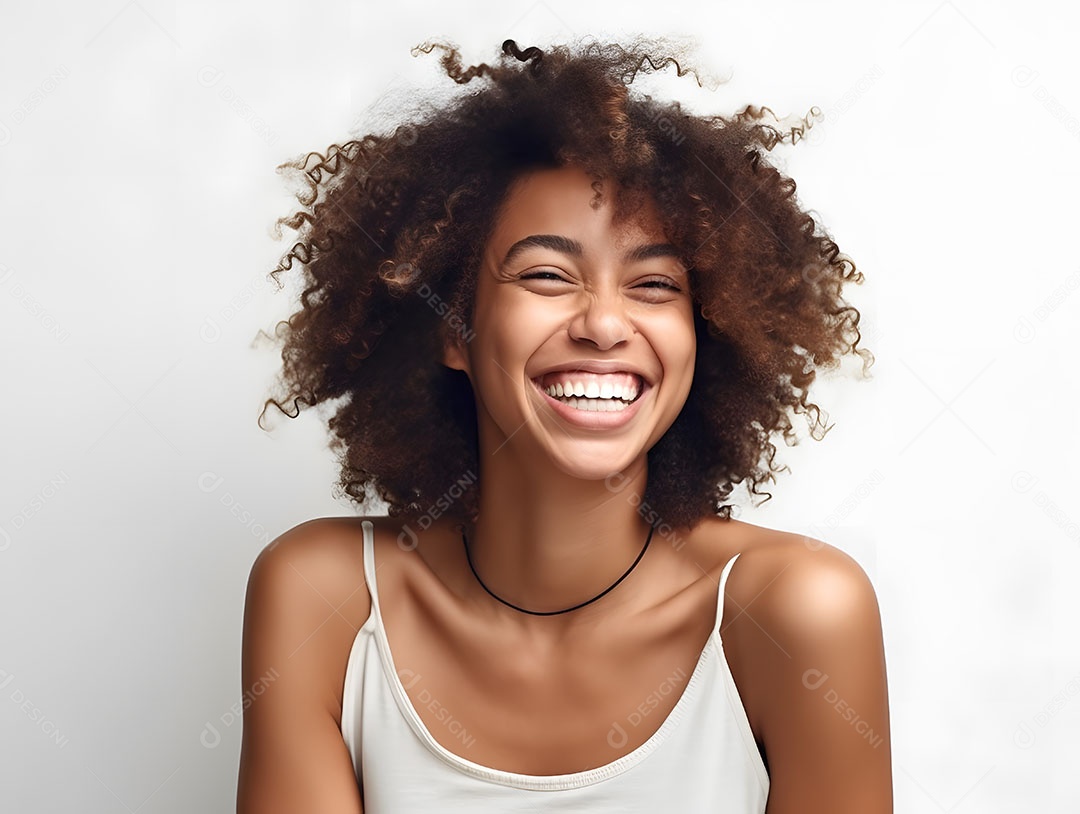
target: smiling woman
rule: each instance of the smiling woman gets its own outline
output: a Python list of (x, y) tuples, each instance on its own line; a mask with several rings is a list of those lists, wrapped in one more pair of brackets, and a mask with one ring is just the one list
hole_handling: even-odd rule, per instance
[[(593, 485), (600, 497), (605, 478), (613, 472), (639, 472), (648, 451), (660, 440), (681, 412), (693, 380), (696, 340), (689, 280), (677, 249), (667, 241), (651, 204), (646, 200), (631, 222), (613, 224), (610, 203), (595, 206), (593, 180), (580, 166), (524, 172), (513, 184), (498, 213), (482, 259), (471, 316), (477, 338), (468, 344), (453, 336), (443, 359), (449, 368), (465, 371), (483, 409), (479, 413), (480, 449), (495, 449), (520, 426), (513, 448), (534, 463), (525, 469), (535, 478), (542, 461)], [(546, 477), (529, 490), (563, 478)], [(507, 377), (522, 384), (519, 388), (506, 388)]]
[[(685, 57), (663, 41), (521, 49), (508, 39), (497, 63), (463, 68), (456, 48), (436, 42), (448, 77), (480, 88), (434, 109), (403, 111), (395, 133), (363, 137), (287, 164), (310, 182), (300, 211), (281, 220), (302, 235), (274, 275), (301, 264), (305, 286), (298, 310), (281, 326), (284, 391), (265, 403), (294, 417), (306, 406), (335, 403), (329, 423), (341, 461), (341, 487), (363, 510), (379, 497), (389, 515), (315, 519), (281, 534), (257, 558), (249, 579), (244, 631), (243, 680), (277, 670), (275, 688), (246, 710), (238, 799), (240, 814), (313, 810), (341, 812), (513, 811), (839, 813), (892, 812), (887, 690), (880, 620), (874, 590), (857, 562), (825, 542), (736, 521), (727, 498), (744, 481), (753, 496), (774, 474), (775, 435), (793, 443), (792, 414), (820, 415), (807, 393), (816, 374), (852, 352), (871, 362), (841, 288), (862, 277), (796, 201), (795, 186), (763, 157), (787, 135), (754, 107), (728, 117), (697, 117), (628, 89), (638, 74), (673, 64), (683, 76)], [(835, 697), (859, 715), (861, 730), (834, 706)]]

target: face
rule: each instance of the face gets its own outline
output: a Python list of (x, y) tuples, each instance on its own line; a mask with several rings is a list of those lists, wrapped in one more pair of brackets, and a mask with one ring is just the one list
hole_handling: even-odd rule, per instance
[(629, 471), (665, 433), (681, 411), (692, 385), (696, 344), (689, 276), (658, 224), (651, 201), (639, 221), (614, 227), (611, 220), (611, 185), (603, 184), (604, 207), (593, 210), (591, 179), (580, 167), (566, 167), (533, 171), (519, 178), (500, 214), (485, 251), (477, 285), (472, 339), (448, 345), (443, 362), (468, 374), (476, 397), (482, 457), (507, 446), (526, 455), (543, 455), (564, 472), (581, 478), (602, 479), (616, 471)]

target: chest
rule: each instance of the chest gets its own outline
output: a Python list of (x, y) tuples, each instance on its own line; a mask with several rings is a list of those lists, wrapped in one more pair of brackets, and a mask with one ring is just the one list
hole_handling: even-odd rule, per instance
[(383, 600), (383, 626), (399, 681), (420, 720), (433, 738), (449, 751), (468, 760), (503, 771), (539, 775), (575, 773), (606, 765), (637, 750), (658, 731), (684, 694), (712, 632), (716, 597), (704, 589), (652, 622), (555, 646), (531, 645), (528, 641), (477, 629), (452, 618), (429, 614), (422, 604)]

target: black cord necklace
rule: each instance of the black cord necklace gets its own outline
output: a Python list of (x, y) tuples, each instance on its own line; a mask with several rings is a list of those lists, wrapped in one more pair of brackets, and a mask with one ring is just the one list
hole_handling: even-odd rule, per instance
[(541, 616), (557, 615), (575, 610), (590, 604), (596, 601), (611, 591), (626, 578), (641, 560), (650, 544), (655, 526), (651, 525), (647, 539), (641, 551), (634, 562), (621, 577), (601, 593), (591, 599), (564, 610), (545, 612), (540, 612), (528, 610), (515, 605), (499, 597), (486, 586), (476, 571), (471, 559), (467, 539), (462, 525), (462, 537), (464, 544), (466, 556), (469, 566), (481, 587), (494, 598), (505, 605), (523, 613)]

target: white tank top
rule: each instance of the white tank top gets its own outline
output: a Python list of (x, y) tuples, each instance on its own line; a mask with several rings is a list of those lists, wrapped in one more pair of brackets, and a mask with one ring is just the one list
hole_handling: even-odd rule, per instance
[[(725, 564), (719, 585), (715, 626), (674, 709), (655, 733), (634, 751), (602, 767), (574, 773), (548, 776), (511, 773), (477, 764), (448, 750), (433, 737), (414, 708), (394, 666), (379, 607), (372, 522), (362, 520), (365, 576), (373, 610), (354, 638), (345, 673), (341, 731), (362, 788), (365, 814), (495, 813), (584, 812), (591, 814), (674, 811), (684, 814), (764, 814), (769, 790), (769, 779), (723, 651), (720, 633), (725, 582), (738, 554)], [(467, 745), (468, 735), (453, 718), (448, 729)]]

